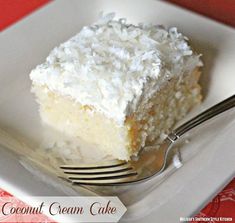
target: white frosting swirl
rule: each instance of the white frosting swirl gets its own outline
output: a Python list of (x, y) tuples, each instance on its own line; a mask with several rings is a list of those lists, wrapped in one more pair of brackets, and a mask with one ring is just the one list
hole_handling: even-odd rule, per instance
[(55, 91), (65, 96), (69, 96), (83, 105), (89, 105), (93, 107), (98, 111), (115, 120), (120, 124), (124, 122), (127, 115), (135, 110), (144, 88), (149, 81), (157, 83), (159, 78), (169, 79), (174, 74), (178, 75), (191, 70), (200, 65), (199, 55), (194, 54), (188, 44), (185, 37), (180, 33), (178, 33), (176, 28), (170, 28), (168, 32), (164, 27), (160, 26), (141, 24), (137, 26), (131, 24), (127, 24), (125, 19), (114, 20), (115, 13), (111, 13), (102, 16), (98, 21), (90, 26), (86, 26), (74, 37), (52, 50), (45, 63), (38, 66), (31, 72), (30, 77), (34, 84), (41, 85), (46, 85), (50, 90)]

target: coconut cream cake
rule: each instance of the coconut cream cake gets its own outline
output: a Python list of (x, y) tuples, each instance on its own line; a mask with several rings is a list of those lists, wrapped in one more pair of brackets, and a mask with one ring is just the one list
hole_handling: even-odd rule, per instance
[(177, 121), (184, 117), (190, 109), (201, 101), (200, 87), (198, 83), (200, 73), (199, 68), (202, 64), (199, 55), (192, 50), (188, 43), (187, 38), (174, 27), (167, 29), (161, 26), (143, 24), (135, 25), (127, 23), (125, 19), (116, 20), (113, 12), (102, 16), (98, 21), (91, 25), (83, 27), (79, 33), (59, 46), (53, 49), (43, 64), (37, 66), (29, 75), (32, 81), (32, 90), (35, 94), (40, 107), (40, 113), (42, 121), (69, 136), (80, 138), (86, 142), (96, 146), (97, 148), (114, 157), (123, 160), (129, 160), (131, 156), (137, 154), (142, 147), (153, 144), (159, 144), (169, 132)]

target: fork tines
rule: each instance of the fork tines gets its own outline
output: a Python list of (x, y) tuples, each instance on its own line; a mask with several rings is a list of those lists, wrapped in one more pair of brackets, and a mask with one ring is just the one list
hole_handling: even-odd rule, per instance
[(121, 161), (112, 162), (113, 163), (107, 163), (95, 165), (81, 165), (83, 166), (75, 165), (63, 165), (59, 167), (63, 170), (63, 172), (66, 176), (65, 178), (74, 184), (93, 185), (110, 185), (121, 184), (130, 180), (131, 180), (132, 177), (137, 175), (137, 172), (131, 167), (129, 163)]

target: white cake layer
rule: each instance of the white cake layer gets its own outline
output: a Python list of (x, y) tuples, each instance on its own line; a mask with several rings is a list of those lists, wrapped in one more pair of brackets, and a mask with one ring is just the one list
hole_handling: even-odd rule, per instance
[[(171, 131), (174, 124), (188, 113), (187, 112), (201, 101), (200, 88), (198, 81), (200, 73), (197, 69), (190, 74), (185, 74), (181, 77), (173, 78), (168, 82), (154, 95), (147, 101), (142, 100), (135, 113), (128, 117), (123, 126), (118, 125), (113, 119), (109, 119), (102, 113), (94, 111), (88, 106), (83, 106), (79, 103), (68, 97), (61, 96), (61, 95), (51, 91), (46, 87), (34, 85), (32, 89), (36, 96), (37, 100), (40, 105), (40, 115), (43, 122), (63, 133), (70, 138), (65, 140), (72, 145), (85, 143), (88, 150), (98, 149), (108, 155), (112, 155), (113, 158), (117, 158), (123, 160), (130, 160), (131, 155), (136, 155), (141, 148), (150, 145), (154, 145), (156, 147), (161, 144), (165, 136)], [(79, 154), (77, 149), (64, 146), (57, 148), (62, 157), (66, 159), (69, 157), (79, 158)]]
[(141, 100), (149, 98), (158, 90), (163, 83), (177, 75), (182, 75), (186, 73), (191, 73), (196, 67), (202, 65), (198, 55), (192, 51), (186, 40), (186, 38), (173, 27), (168, 30), (160, 26), (140, 24), (136, 25), (128, 24), (125, 19), (114, 20), (114, 14), (111, 13), (101, 17), (98, 21), (90, 26), (86, 26), (74, 37), (52, 50), (45, 63), (38, 66), (31, 72), (30, 77), (34, 84), (48, 87), (48, 89), (64, 96), (69, 96), (76, 101), (83, 105), (88, 105), (97, 111), (114, 120), (118, 125), (123, 125), (127, 116), (135, 112)]

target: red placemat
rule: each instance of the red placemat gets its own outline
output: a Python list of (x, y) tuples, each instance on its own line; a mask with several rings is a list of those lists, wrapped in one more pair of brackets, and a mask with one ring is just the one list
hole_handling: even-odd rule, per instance
[[(207, 223), (220, 222), (235, 222), (235, 177), (218, 195), (201, 210), (201, 211), (194, 217), (199, 219), (202, 218), (214, 218), (215, 220), (205, 221), (199, 221), (201, 220), (195, 221), (191, 221), (191, 223), (200, 223), (205, 222), (203, 223), (209, 222)], [(230, 221), (222, 220), (217, 220), (220, 218), (231, 218), (234, 220)]]
[[(18, 222), (18, 223), (22, 222), (35, 223), (33, 222), (48, 223), (56, 223), (43, 214), (39, 214), (27, 215), (20, 214), (4, 215), (1, 210), (0, 215), (0, 222), (8, 223), (13, 222)], [(16, 198), (12, 195), (6, 191), (0, 188), (0, 207), (2, 207), (6, 202), (10, 202), (13, 203), (12, 207), (24, 207), (26, 204), (20, 200)]]
[(51, 0), (0, 0), (0, 31), (1, 31), (6, 28), (20, 19), (31, 13), (35, 10), (42, 6), (50, 1)]
[[(231, 26), (235, 27), (235, 0), (168, 0), (168, 1), (178, 5), (189, 9), (214, 19), (224, 23)], [(20, 19), (31, 13), (35, 10), (47, 3), (51, 0), (0, 0), (0, 31), (6, 28)], [(233, 222), (235, 222), (235, 177), (209, 204), (198, 213), (195, 217), (199, 218), (202, 217), (229, 217), (233, 218)], [(0, 190), (0, 197), (7, 196), (11, 196), (9, 193), (1, 189)], [(48, 222), (47, 218), (42, 217), (41, 222)], [(217, 222), (212, 219), (206, 222)], [(205, 222), (207, 221), (202, 221), (191, 221), (194, 222)], [(229, 222), (221, 220), (220, 222)], [(0, 220), (1, 223), (1, 217)]]
[(235, 0), (167, 0), (167, 1), (188, 9), (218, 21), (230, 26), (235, 27)]

